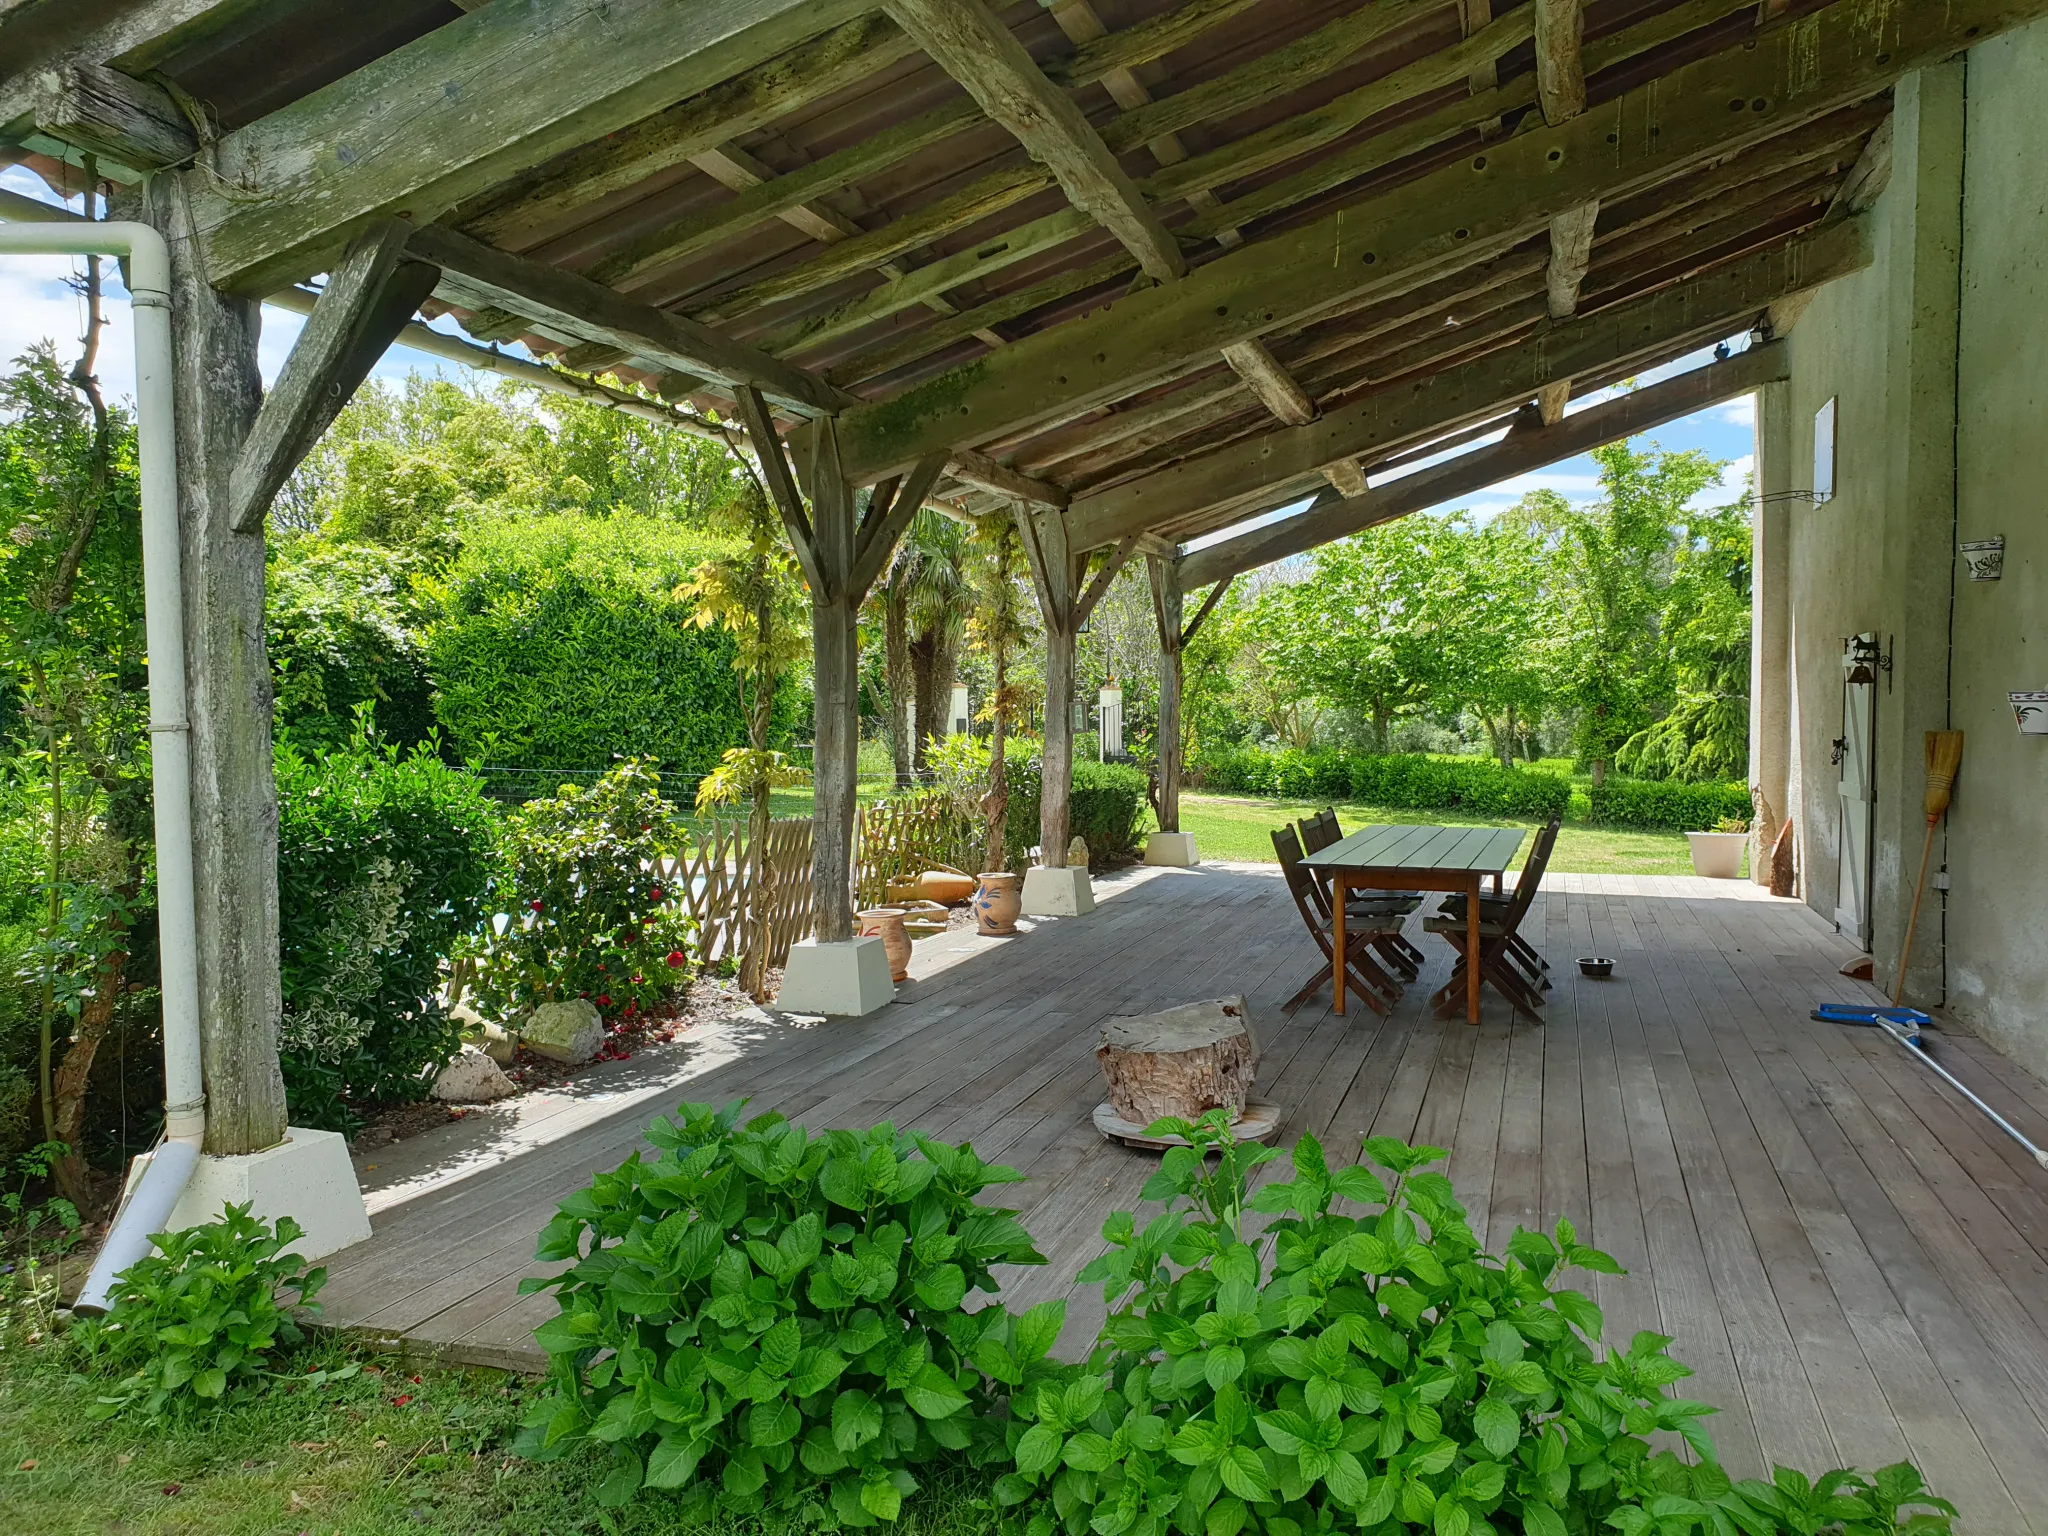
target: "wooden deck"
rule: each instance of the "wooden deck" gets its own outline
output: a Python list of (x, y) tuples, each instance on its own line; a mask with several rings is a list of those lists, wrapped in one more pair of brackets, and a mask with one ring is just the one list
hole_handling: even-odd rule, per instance
[[(1836, 973), (1849, 949), (1807, 910), (1735, 881), (1554, 874), (1530, 927), (1558, 979), (1545, 1026), (1513, 1025), (1496, 997), (1477, 1029), (1422, 1012), (1448, 965), (1443, 950), (1391, 1020), (1309, 1006), (1287, 1021), (1276, 1010), (1318, 961), (1274, 870), (1137, 871), (1101, 887), (1098, 913), (1005, 941), (958, 935), (919, 946), (915, 981), (878, 1017), (816, 1026), (759, 1016), (704, 1028), (683, 1043), (385, 1150), (366, 1169), (376, 1236), (330, 1261), (327, 1317), (487, 1363), (534, 1364), (528, 1333), (553, 1304), (515, 1295), (537, 1232), (562, 1196), (633, 1149), (648, 1118), (675, 1101), (745, 1096), (817, 1127), (892, 1121), (963, 1141), (1030, 1174), (1010, 1191), (1050, 1265), (1018, 1273), (1007, 1295), (1022, 1303), (1070, 1293), (1069, 1343), (1094, 1330), (1101, 1298), (1070, 1284), (1109, 1210), (1132, 1205), (1152, 1160), (1099, 1140), (1088, 1119), (1099, 1096), (1093, 1032), (1102, 1017), (1227, 992), (1246, 992), (1265, 1048), (1258, 1092), (1287, 1108), (1286, 1140), (1312, 1129), (1335, 1156), (1351, 1156), (1364, 1133), (1392, 1134), (1451, 1148), (1449, 1171), (1484, 1239), (1564, 1216), (1629, 1269), (1624, 1278), (1589, 1277), (1617, 1340), (1645, 1327), (1670, 1334), (1698, 1377), (1683, 1390), (1723, 1409), (1712, 1425), (1731, 1471), (1914, 1461), (1964, 1509), (1971, 1536), (2048, 1531), (2048, 1180), (1989, 1124), (1874, 1033), (1808, 1021), (1813, 1001), (1876, 999)], [(1942, 1059), (2031, 1135), (2048, 1141), (2048, 1089), (1970, 1038), (1940, 1035)], [(1619, 959), (1612, 982), (1582, 982), (1570, 960), (1593, 951)]]

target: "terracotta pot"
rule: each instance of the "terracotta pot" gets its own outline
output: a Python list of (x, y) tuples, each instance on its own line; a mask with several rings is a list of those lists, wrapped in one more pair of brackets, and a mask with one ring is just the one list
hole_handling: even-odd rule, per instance
[(922, 896), (926, 899), (949, 905), (969, 900), (976, 892), (975, 878), (959, 871), (941, 868), (924, 871), (918, 878)]
[(1014, 934), (1021, 909), (1021, 876), (1006, 872), (985, 872), (979, 876), (980, 884), (973, 901), (979, 932), (985, 935), (1000, 936)]
[(890, 964), (892, 980), (900, 983), (908, 979), (908, 964), (912, 954), (912, 943), (905, 930), (903, 910), (893, 907), (882, 907), (863, 911), (858, 914), (861, 936), (875, 935), (882, 939), (884, 952)]
[(917, 876), (905, 879), (893, 879), (885, 882), (885, 901), (891, 905), (908, 906), (921, 902), (923, 895), (922, 881)]

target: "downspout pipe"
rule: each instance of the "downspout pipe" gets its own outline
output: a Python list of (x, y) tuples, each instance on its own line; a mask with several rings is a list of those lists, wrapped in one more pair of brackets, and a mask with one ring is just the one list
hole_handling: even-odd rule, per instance
[(171, 283), (168, 250), (159, 232), (140, 222), (75, 220), (0, 224), (0, 254), (102, 255), (123, 259), (133, 309), (141, 509), (166, 1096), (165, 1138), (118, 1212), (73, 1311), (104, 1313), (114, 1277), (148, 1254), (151, 1234), (163, 1231), (198, 1162), (206, 1125), (201, 1059), (190, 799), (190, 730), (187, 708), (175, 435), (172, 399)]

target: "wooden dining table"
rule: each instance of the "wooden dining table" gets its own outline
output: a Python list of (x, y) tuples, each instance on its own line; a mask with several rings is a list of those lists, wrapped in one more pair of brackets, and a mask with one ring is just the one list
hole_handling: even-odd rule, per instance
[[(1302, 860), (1304, 866), (1332, 881), (1333, 937), (1337, 956), (1346, 955), (1346, 900), (1351, 890), (1415, 890), (1464, 894), (1467, 898), (1468, 950), (1474, 961), (1467, 966), (1467, 1019), (1473, 1025), (1480, 1021), (1481, 968), (1476, 962), (1480, 953), (1481, 883), (1491, 876), (1498, 895), (1502, 876), (1520, 848), (1526, 832), (1517, 828), (1417, 825), (1368, 825)], [(1334, 966), (1334, 1010), (1339, 1016), (1345, 1012), (1345, 965)]]

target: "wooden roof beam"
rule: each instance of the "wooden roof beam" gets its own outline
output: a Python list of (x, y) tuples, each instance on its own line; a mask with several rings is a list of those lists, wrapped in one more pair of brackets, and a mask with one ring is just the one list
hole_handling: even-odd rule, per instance
[(1601, 404), (1554, 425), (1510, 433), (1503, 441), (1384, 484), (1369, 492), (1325, 501), (1295, 516), (1183, 556), (1179, 573), (1186, 588), (1199, 587), (1301, 553), (1397, 517), (1425, 509), (1655, 427), (1789, 376), (1789, 360), (1783, 343), (1768, 343)]
[(1724, 335), (1750, 324), (1774, 299), (1867, 266), (1869, 231), (1859, 223), (1844, 222), (1703, 273), (1692, 281), (1546, 327), (1530, 338), (1466, 365), (1392, 385), (1326, 414), (1306, 427), (1286, 428), (1238, 442), (1073, 502), (1068, 513), (1070, 537), (1078, 549), (1113, 542), (1133, 531), (1166, 527), (1207, 507), (1314, 480), (1322, 466), (1340, 457), (1367, 457), (1425, 435), (1442, 424), (1455, 424), (1528, 400), (1544, 385), (1698, 336)]
[(723, 0), (717, 5), (675, 5), (672, 0), (612, 0), (600, 9), (583, 0), (527, 0), (518, 6), (490, 5), (460, 17), (216, 141), (216, 176), (194, 183), (193, 216), (203, 267), (220, 287), (258, 293), (312, 271), (355, 230), (379, 214), (404, 214), (422, 223), (526, 170), (704, 92), (868, 10), (864, 0)]
[(625, 296), (577, 274), (501, 250), (439, 226), (430, 225), (412, 232), (409, 252), (455, 276), (466, 302), (472, 295), (587, 340), (612, 346), (672, 369), (708, 375), (734, 387), (753, 386), (788, 410), (807, 415), (834, 413), (855, 401), (811, 373), (769, 356), (698, 323)]
[[(1594, 199), (1629, 195), (1872, 96), (1921, 63), (1946, 56), (1969, 30), (1985, 33), (2024, 19), (2007, 0), (1957, 0), (1939, 10), (1915, 7), (1896, 11), (1882, 37), (1870, 31), (1856, 0), (1839, 0), (1831, 6), (1600, 104), (1566, 123), (1519, 133), (1372, 200), (1367, 221), (1345, 209), (1297, 231), (1225, 254), (1179, 283), (1129, 295), (1075, 324), (1053, 328), (848, 416), (848, 468), (863, 479), (900, 469), (938, 443), (977, 442), (1139, 388), (1189, 359), (1246, 337), (1284, 329), (1369, 295), (1397, 293), (1450, 266), (1480, 261), (1547, 227), (1550, 217)], [(2028, 14), (2048, 10), (2048, 0), (2024, 0)]]
[(222, 29), (257, 7), (261, 0), (135, 0), (124, 5), (90, 7), (73, 3), (38, 6), (0, 7), (0, 106), (0, 139), (28, 129), (43, 74), (70, 66), (109, 66), (136, 77), (155, 67), (171, 50)]
[(37, 132), (23, 140), (27, 148), (47, 148), (74, 164), (85, 154), (93, 155), (102, 174), (124, 181), (140, 180), (143, 174), (189, 159), (198, 150), (198, 137), (192, 124), (162, 88), (136, 80), (99, 64), (77, 63), (44, 73), (39, 79), (32, 110)]
[(946, 72), (972, 95), (988, 116), (1015, 135), (1033, 159), (1047, 167), (1072, 202), (1110, 231), (1155, 281), (1167, 281), (1186, 272), (1185, 256), (1109, 149), (1070, 98), (1042, 74), (1015, 35), (978, 0), (887, 0), (885, 10)]

